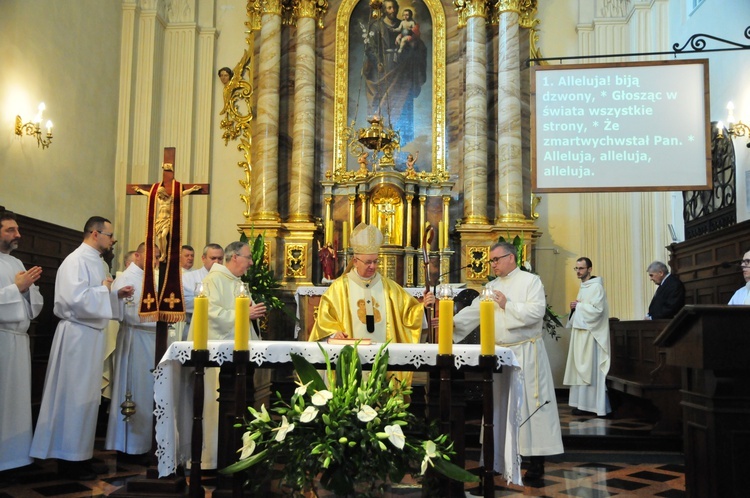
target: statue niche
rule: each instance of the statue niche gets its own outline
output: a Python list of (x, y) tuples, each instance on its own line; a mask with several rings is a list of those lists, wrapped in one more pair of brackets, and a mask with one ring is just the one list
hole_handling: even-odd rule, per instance
[(404, 194), (403, 190), (392, 184), (383, 184), (374, 188), (371, 194), (370, 222), (379, 228), (384, 236), (384, 245), (389, 245), (403, 247), (404, 243), (403, 237), (404, 229), (404, 211), (403, 200)]

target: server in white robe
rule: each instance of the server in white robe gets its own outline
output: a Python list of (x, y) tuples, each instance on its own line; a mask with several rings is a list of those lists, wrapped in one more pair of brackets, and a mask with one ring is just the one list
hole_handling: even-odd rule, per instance
[(747, 251), (744, 255), (741, 261), (741, 265), (743, 276), (746, 282), (746, 285), (737, 290), (729, 301), (728, 305), (750, 305), (750, 251)]
[[(145, 243), (141, 243), (134, 255), (133, 263), (113, 282), (112, 287), (115, 291), (127, 286), (132, 286), (134, 290), (132, 301), (126, 300), (123, 319), (118, 333), (114, 364), (115, 368), (112, 386), (112, 403), (109, 414), (105, 448), (132, 455), (146, 454), (151, 448), (152, 439), (154, 392), (154, 378), (152, 372), (154, 368), (155, 354), (156, 322), (141, 322), (138, 311), (143, 289), (144, 268), (146, 255)], [(135, 405), (135, 413), (126, 420), (121, 411), (121, 406), (128, 396)], [(152, 266), (157, 267), (160, 250), (155, 246)]]
[(610, 367), (610, 341), (608, 301), (601, 277), (592, 276), (592, 262), (588, 257), (582, 257), (577, 260), (574, 270), (581, 281), (581, 286), (576, 300), (570, 303), (571, 314), (568, 325), (571, 329), (570, 343), (563, 384), (570, 386), (569, 405), (574, 408), (573, 413), (579, 415), (588, 412), (601, 416), (608, 414), (611, 410), (606, 390), (606, 376)]
[[(230, 340), (234, 338), (236, 286), (253, 263), (250, 248), (247, 243), (238, 241), (230, 244), (224, 249), (224, 264), (214, 263), (207, 277), (202, 282), (208, 294), (209, 305), (208, 314), (208, 340)], [(218, 387), (218, 369), (209, 369), (205, 376), (204, 405), (204, 437), (201, 462), (204, 469), (215, 469), (217, 465), (218, 417), (217, 391)], [(255, 303), (251, 297), (250, 304), (251, 340), (261, 340), (253, 322), (266, 314), (266, 307), (264, 303)], [(194, 323), (192, 323), (189, 336), (192, 340)]]
[(98, 409), (100, 404), (104, 346), (104, 330), (109, 320), (122, 318), (122, 299), (133, 294), (133, 287), (127, 286), (116, 291), (111, 290), (112, 280), (104, 271), (100, 257), (103, 252), (112, 246), (114, 239), (113, 227), (109, 220), (101, 217), (92, 217), (84, 224), (84, 242), (63, 261), (56, 275), (54, 312), (60, 319), (52, 343), (39, 416), (30, 453), (32, 457), (45, 459), (52, 458), (61, 459), (59, 471), (70, 478), (84, 480), (96, 470), (86, 460), (92, 458)]
[(11, 251), (17, 249), (21, 237), (18, 225), (14, 214), (7, 211), (0, 214), (0, 472), (25, 466), (32, 463), (29, 453), (32, 437), (31, 398), (31, 364), (28, 331), (31, 319), (35, 318), (42, 310), (43, 300), (38, 288), (34, 283), (38, 281), (42, 273), (41, 267), (37, 266), (31, 268), (27, 271), (20, 260), (10, 255)]
[(195, 290), (195, 286), (203, 281), (208, 274), (214, 263), (222, 263), (224, 256), (224, 250), (219, 244), (211, 243), (204, 246), (202, 257), (202, 266), (189, 272), (183, 273), (183, 293), (185, 301), (185, 306), (186, 318), (184, 322), (178, 324), (180, 332), (178, 340), (187, 340), (187, 338), (194, 309)]
[[(544, 456), (564, 453), (552, 374), (543, 339), (543, 318), (547, 307), (543, 286), (539, 276), (520, 270), (516, 264), (516, 248), (511, 244), (503, 242), (494, 244), (490, 251), (491, 269), (497, 277), (486, 285), (492, 290), (496, 304), (494, 316), (496, 344), (512, 349), (522, 368), (524, 396), (520, 411), (522, 425), (519, 430), (519, 453), (525, 457), (530, 457), (531, 464), (523, 478), (527, 480), (539, 480), (544, 472)], [(454, 342), (460, 341), (479, 325), (479, 308), (480, 298), (476, 298), (469, 307), (462, 309), (454, 318)], [(500, 395), (495, 395), (495, 436), (495, 471), (502, 472), (504, 436), (500, 423), (500, 413), (504, 408)], [(503, 381), (498, 373), (494, 380), (496, 387)]]

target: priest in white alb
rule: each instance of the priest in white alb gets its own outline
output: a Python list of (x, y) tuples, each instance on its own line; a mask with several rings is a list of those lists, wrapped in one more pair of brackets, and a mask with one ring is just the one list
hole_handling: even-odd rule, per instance
[(35, 266), (27, 271), (21, 261), (9, 254), (18, 247), (18, 243), (21, 237), (15, 215), (5, 210), (0, 216), (0, 474), (7, 470), (25, 466), (32, 463), (29, 453), (32, 437), (31, 394), (31, 362), (28, 330), (31, 319), (35, 318), (42, 311), (43, 299), (36, 284), (42, 273), (41, 267)]
[[(516, 264), (516, 249), (512, 244), (501, 242), (491, 246), (489, 263), (497, 278), (485, 285), (491, 290), (495, 306), (494, 319), (496, 344), (511, 349), (522, 367), (523, 381), (523, 401), (520, 408), (521, 424), (518, 434), (518, 448), (521, 455), (530, 459), (530, 464), (524, 476), (525, 480), (538, 481), (543, 477), (545, 456), (564, 453), (552, 374), (544, 343), (543, 319), (546, 309), (546, 300), (542, 283), (537, 275), (521, 270)], [(501, 424), (508, 409), (500, 395), (500, 384), (505, 381), (498, 373), (493, 376), (494, 402), (494, 463), (496, 472), (504, 472), (504, 467), (507, 463), (503, 452), (505, 433)], [(479, 325), (480, 296), (454, 316), (454, 342), (460, 341)], [(506, 476), (516, 483), (520, 476)]]
[(104, 218), (96, 216), (89, 219), (84, 226), (84, 242), (61, 263), (56, 276), (54, 312), (59, 319), (51, 347), (40, 412), (30, 451), (32, 457), (44, 459), (57, 458), (60, 474), (75, 480), (89, 480), (108, 470), (92, 463), (97, 417), (100, 404), (104, 349), (104, 330), (110, 319), (120, 319), (122, 315), (123, 298), (131, 296), (134, 290), (131, 285), (112, 291), (112, 279), (104, 270), (100, 255), (112, 246), (115, 239), (111, 222)]
[[(132, 286), (134, 290), (131, 302), (126, 302), (115, 349), (115, 368), (111, 394), (112, 403), (110, 407), (105, 445), (105, 449), (114, 450), (130, 455), (143, 455), (150, 451), (152, 444), (153, 410), (154, 398), (154, 378), (153, 373), (155, 358), (156, 322), (141, 322), (138, 305), (142, 297), (144, 272), (146, 261), (145, 243), (141, 243), (134, 254), (132, 263), (113, 281), (112, 288), (115, 291), (127, 286)], [(136, 411), (126, 422), (121, 412), (121, 406), (129, 395)], [(160, 250), (156, 246), (151, 263), (154, 268), (158, 265)]]
[[(204, 289), (208, 296), (209, 305), (208, 312), (208, 340), (230, 340), (234, 338), (236, 293), (238, 284), (242, 283), (241, 277), (245, 274), (253, 263), (250, 246), (245, 242), (238, 241), (229, 244), (224, 250), (224, 264), (214, 263), (203, 282)], [(218, 387), (218, 369), (209, 369), (205, 377), (204, 400), (204, 436), (202, 456), (202, 467), (208, 469), (217, 468), (218, 434), (218, 405), (216, 391)], [(251, 321), (250, 332), (252, 341), (260, 340), (260, 335), (254, 322), (265, 315), (267, 306), (263, 303), (255, 303), (251, 295), (249, 315)], [(195, 323), (191, 322), (189, 337), (191, 341)]]
[(600, 416), (606, 416), (611, 410), (606, 390), (606, 377), (610, 367), (610, 339), (608, 302), (602, 278), (592, 275), (592, 262), (588, 257), (582, 257), (577, 260), (575, 270), (582, 283), (576, 300), (570, 303), (571, 312), (568, 326), (572, 330), (563, 384), (570, 386), (569, 403), (575, 415), (582, 415), (586, 412)]

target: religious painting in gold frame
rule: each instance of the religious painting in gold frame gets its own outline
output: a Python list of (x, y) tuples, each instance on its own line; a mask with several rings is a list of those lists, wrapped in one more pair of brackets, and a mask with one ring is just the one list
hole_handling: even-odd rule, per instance
[[(383, 0), (383, 11), (394, 2), (399, 6), (397, 17), (400, 26), (406, 15), (404, 11), (410, 10), (419, 30), (408, 33), (393, 31), (392, 38), (381, 44), (387, 48), (374, 54), (371, 48), (386, 30), (383, 19), (372, 19), (368, 0), (343, 0), (336, 19), (335, 82), (334, 119), (335, 125), (334, 170), (339, 171), (356, 171), (359, 166), (354, 156), (349, 153), (350, 127), (354, 129), (368, 127), (367, 119), (379, 109), (383, 121), (388, 125), (389, 114), (392, 127), (401, 134), (401, 150), (394, 154), (397, 170), (405, 170), (408, 154), (420, 154), (414, 167), (418, 171), (437, 173), (445, 171), (445, 93), (446, 21), (444, 8), (439, 0)], [(410, 66), (410, 61), (421, 60), (417, 54), (424, 54), (424, 81), (419, 87), (419, 93), (413, 100), (412, 121), (396, 107), (398, 102), (409, 104), (409, 90), (414, 95), (415, 87), (405, 89), (401, 83), (407, 79), (409, 69), (422, 70)], [(396, 70), (379, 79), (371, 77), (378, 69), (371, 64), (374, 59)], [(402, 53), (396, 53), (402, 44)], [(402, 35), (397, 46), (395, 40)]]

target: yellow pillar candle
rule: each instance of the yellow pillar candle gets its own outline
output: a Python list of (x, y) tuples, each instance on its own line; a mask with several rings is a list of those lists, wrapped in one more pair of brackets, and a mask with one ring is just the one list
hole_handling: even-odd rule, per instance
[(439, 319), (438, 342), (438, 354), (444, 355), (448, 355), (452, 354), (453, 334), (453, 311), (454, 305), (453, 300), (449, 299), (441, 299), (439, 302)]
[(481, 300), (480, 305), (480, 351), (482, 355), (495, 355), (495, 338), (494, 311), (495, 302), (488, 300)]
[(193, 350), (207, 350), (208, 318), (208, 297), (204, 296), (196, 296), (194, 299), (194, 308), (192, 320), (193, 324)]
[(349, 246), (349, 225), (348, 221), (344, 221), (343, 223), (342, 234), (342, 249), (346, 250)]
[(444, 236), (445, 234), (443, 221), (439, 221), (438, 226), (438, 250), (442, 251), (444, 249), (445, 245)]
[(237, 296), (235, 303), (235, 326), (234, 349), (239, 351), (244, 350), (248, 350), (249, 336), (249, 314), (250, 298), (246, 296)]

